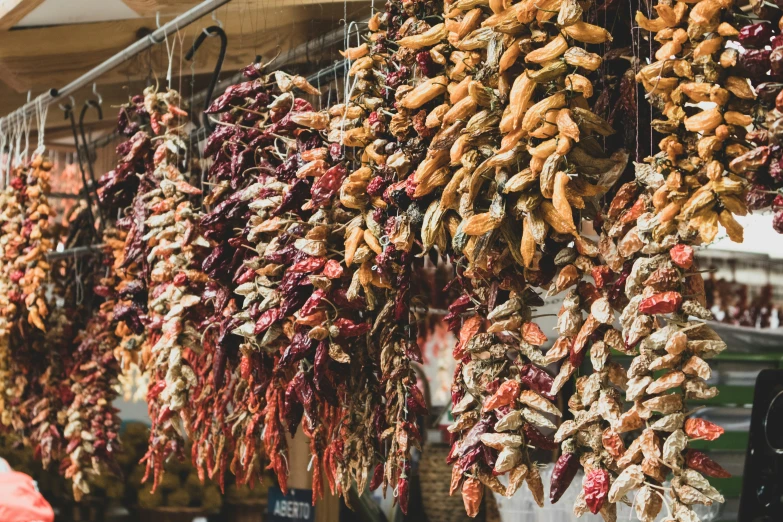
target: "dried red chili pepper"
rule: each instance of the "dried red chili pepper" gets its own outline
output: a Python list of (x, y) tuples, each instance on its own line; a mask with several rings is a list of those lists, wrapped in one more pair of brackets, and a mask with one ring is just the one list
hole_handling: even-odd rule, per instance
[(544, 334), (539, 325), (533, 322), (525, 322), (522, 327), (522, 338), (527, 342), (535, 346), (541, 346), (546, 343), (547, 339), (546, 335)]
[(382, 462), (376, 465), (370, 482), (370, 490), (375, 491), (382, 484), (384, 476), (384, 463)]
[(724, 469), (716, 462), (711, 459), (705, 454), (699, 451), (691, 449), (688, 449), (685, 456), (687, 468), (688, 467), (695, 470), (705, 475), (715, 478), (730, 478), (731, 474)]
[(550, 489), (550, 501), (553, 505), (561, 498), (573, 480), (579, 468), (579, 461), (578, 456), (574, 453), (567, 452), (560, 455), (555, 465), (551, 476)]
[(465, 479), (462, 485), (462, 495), (464, 506), (469, 517), (474, 517), (478, 514), (483, 496), (484, 488), (483, 484), (477, 478), (469, 477)]
[(694, 257), (694, 251), (691, 246), (684, 244), (678, 244), (670, 249), (670, 255), (673, 263), (679, 267), (685, 269), (689, 269), (693, 265)]
[(347, 172), (345, 167), (342, 163), (334, 166), (328, 170), (321, 176), (315, 180), (311, 188), (312, 205), (315, 207), (321, 206), (330, 201), (339, 190), (342, 182)]
[(519, 381), (514, 380), (508, 380), (501, 384), (496, 392), (484, 402), (483, 409), (485, 411), (490, 411), (500, 407), (514, 403), (519, 396), (521, 390)]
[(597, 514), (603, 506), (606, 500), (608, 495), (610, 478), (607, 470), (598, 468), (599, 469), (593, 469), (587, 472), (583, 485), (584, 499), (592, 514)]
[(539, 449), (548, 451), (552, 451), (558, 448), (558, 444), (550, 437), (543, 434), (535, 427), (529, 423), (525, 423), (523, 426), (524, 433), (529, 443)]
[(695, 418), (691, 417), (686, 420), (684, 428), (685, 431), (688, 436), (693, 439), (700, 439), (712, 441), (720, 437), (724, 432), (723, 428), (713, 423), (700, 418)]
[(597, 265), (591, 270), (591, 274), (594, 280), (595, 286), (599, 289), (601, 289), (605, 286), (611, 282), (612, 277), (612, 272), (610, 268), (606, 265)]
[(520, 367), (520, 379), (522, 383), (532, 390), (553, 401), (555, 397), (550, 393), (554, 380), (550, 374), (544, 370), (532, 364), (526, 364)]
[(255, 335), (259, 335), (263, 333), (273, 324), (278, 321), (281, 317), (280, 308), (273, 308), (261, 314), (258, 320), (257, 320), (253, 331)]
[(658, 314), (666, 314), (678, 311), (682, 303), (682, 296), (679, 292), (671, 291), (656, 294), (643, 300), (639, 306), (639, 312), (647, 315)]
[(291, 273), (302, 273), (309, 274), (314, 273), (323, 268), (326, 262), (326, 259), (322, 257), (310, 257), (296, 263), (287, 269)]
[(341, 317), (335, 320), (334, 325), (338, 327), (341, 337), (354, 337), (363, 335), (370, 331), (371, 327), (370, 323), (355, 323), (349, 319)]
[(400, 508), (403, 513), (407, 515), (408, 511), (409, 497), (409, 481), (405, 478), (400, 478), (397, 483), (397, 489), (396, 487), (397, 497), (397, 501), (399, 502)]

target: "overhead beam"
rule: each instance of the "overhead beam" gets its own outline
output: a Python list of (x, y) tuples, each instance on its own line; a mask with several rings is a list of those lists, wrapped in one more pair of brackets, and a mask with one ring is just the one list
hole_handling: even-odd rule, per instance
[[(234, 0), (224, 8), (225, 10), (240, 9), (253, 9), (272, 10), (289, 7), (298, 7), (314, 5), (336, 4), (353, 3), (363, 3), (370, 4), (372, 0), (276, 0), (268, 5), (264, 5), (264, 0)], [(130, 8), (141, 16), (155, 16), (156, 13), (167, 14), (173, 14), (182, 12), (192, 5), (193, 0), (121, 0)]]
[[(0, 34), (0, 79), (18, 92), (38, 92), (67, 83), (150, 32), (156, 27), (154, 18), (139, 19), (25, 29)], [(275, 9), (275, 16), (268, 16), (255, 29), (237, 12), (230, 12), (221, 19), (230, 40), (223, 70), (237, 70), (251, 62), (257, 54), (270, 57), (323, 31), (324, 27), (343, 17), (343, 4)], [(99, 82), (103, 84), (120, 83), (153, 75), (164, 77), (168, 62), (165, 45), (159, 45), (109, 72)], [(206, 18), (184, 29), (181, 34), (182, 38), (169, 37), (170, 45), (176, 45), (174, 66), (175, 72), (180, 66), (180, 59), (198, 33), (215, 22)], [(217, 57), (218, 47), (216, 40), (208, 39), (196, 55), (194, 74), (211, 72)], [(183, 73), (191, 74), (190, 64), (182, 61)]]
[(41, 4), (45, 0), (0, 0), (0, 30), (6, 31), (12, 28), (28, 14)]
[(157, 13), (165, 14), (180, 13), (192, 6), (193, 1), (187, 0), (123, 0), (121, 1), (141, 16), (153, 16)]

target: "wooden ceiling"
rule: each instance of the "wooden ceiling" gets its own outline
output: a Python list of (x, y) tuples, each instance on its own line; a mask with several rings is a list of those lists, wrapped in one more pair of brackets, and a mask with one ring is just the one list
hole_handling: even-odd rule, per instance
[[(61, 87), (155, 29), (157, 12), (162, 24), (197, 4), (197, 0), (121, 0), (140, 16), (134, 19), (14, 29), (18, 22), (45, 0), (0, 0), (0, 115), (7, 114), (26, 101), (28, 90), (34, 96), (48, 89)], [(368, 17), (370, 0), (318, 0), (233, 0), (215, 12), (228, 36), (228, 47), (221, 77), (229, 75), (250, 63), (260, 54), (265, 61), (304, 42), (342, 26), (346, 8), (349, 21)], [(164, 84), (169, 61), (165, 45), (161, 44), (137, 56), (100, 78), (96, 89), (102, 96), (107, 119), (114, 119), (115, 106), (127, 101), (129, 96), (138, 93), (150, 82)], [(180, 88), (186, 96), (192, 89), (191, 82), (197, 91), (209, 82), (218, 53), (218, 39), (207, 39), (197, 53), (192, 64), (183, 57), (200, 31), (217, 22), (207, 16), (168, 38), (172, 54), (172, 87)], [(69, 131), (61, 111), (52, 106), (47, 121), (47, 136), (67, 136)], [(330, 63), (339, 57), (335, 49), (321, 49), (317, 55), (304, 58), (314, 68), (317, 64)], [(93, 96), (91, 85), (74, 95), (77, 106)], [(91, 110), (85, 121), (97, 120)]]

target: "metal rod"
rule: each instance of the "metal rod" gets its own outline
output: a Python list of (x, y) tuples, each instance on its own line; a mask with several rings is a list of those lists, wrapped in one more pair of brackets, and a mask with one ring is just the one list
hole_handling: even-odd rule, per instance
[(153, 46), (164, 42), (166, 37), (185, 27), (229, 2), (231, 0), (205, 0), (162, 26), (145, 37), (139, 40), (66, 85), (59, 89), (50, 89), (6, 116), (0, 119), (0, 126), (7, 125), (8, 118), (34, 115), (39, 103), (47, 106), (64, 97), (70, 96), (80, 88), (93, 82), (106, 73), (145, 50)]
[(48, 261), (52, 261), (62, 259), (67, 259), (77, 257), (83, 257), (98, 254), (103, 252), (104, 244), (83, 246), (71, 248), (67, 248), (61, 251), (52, 251), (45, 254), (45, 256)]
[[(344, 29), (336, 29), (314, 40), (308, 41), (292, 49), (276, 59), (272, 64), (273, 68), (278, 68), (288, 64), (308, 55), (315, 50), (320, 50), (344, 42)], [(339, 60), (334, 63), (323, 68), (308, 77), (308, 81), (313, 82), (336, 74), (338, 70), (346, 64), (347, 60)], [(230, 86), (246, 80), (242, 72), (238, 72), (233, 75), (218, 82), (213, 92), (221, 92)], [(116, 130), (93, 141), (89, 145), (90, 149), (100, 148), (109, 144), (120, 136)], [(203, 105), (207, 94), (206, 90), (202, 90), (191, 97), (188, 101), (194, 106)], [(367, 23), (368, 19), (358, 23)]]

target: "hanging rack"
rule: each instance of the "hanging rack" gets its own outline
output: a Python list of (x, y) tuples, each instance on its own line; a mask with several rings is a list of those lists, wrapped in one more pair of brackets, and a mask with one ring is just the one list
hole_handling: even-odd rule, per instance
[[(271, 67), (279, 68), (307, 57), (316, 49), (320, 50), (329, 47), (343, 43), (345, 35), (344, 30), (342, 28), (333, 30), (314, 40), (309, 40), (288, 51), (273, 61)], [(311, 83), (319, 79), (324, 79), (336, 74), (346, 64), (348, 60), (339, 60), (332, 64), (324, 67), (306, 78)], [(238, 72), (218, 82), (212, 92), (221, 92), (230, 86), (246, 80), (242, 72)], [(89, 148), (101, 148), (113, 142), (119, 135), (115, 130), (91, 142)], [(207, 88), (193, 95), (191, 99), (192, 106), (204, 105), (209, 93)], [(369, 18), (357, 23), (364, 24), (369, 23)]]
[[(315, 40), (305, 42), (285, 53), (282, 57), (278, 57), (273, 63), (275, 67), (280, 67), (307, 56), (312, 52), (313, 48), (322, 49), (344, 42), (345, 34), (343, 29), (335, 29)], [(213, 92), (223, 90), (229, 86), (246, 79), (241, 71), (230, 77), (216, 83), (211, 90), (207, 89), (196, 94), (192, 98), (192, 104), (197, 105), (205, 102)], [(47, 260), (52, 260), (75, 256), (80, 257), (88, 256), (102, 252), (103, 245), (92, 245), (67, 249), (60, 252), (50, 252), (47, 256)], [(326, 79), (334, 75), (347, 64), (348, 60), (339, 60), (306, 77), (309, 82)], [(84, 149), (88, 154), (91, 149), (99, 148), (109, 144), (118, 137), (118, 133), (114, 131), (85, 145)], [(213, 10), (231, 0), (215, 0), (211, 2), (205, 2), (201, 5), (208, 3), (215, 3)], [(192, 134), (197, 140), (203, 129), (195, 129)], [(162, 27), (157, 32), (166, 29), (175, 19)], [(367, 23), (370, 19), (364, 19), (360, 24)], [(161, 43), (164, 36), (160, 36), (161, 40), (154, 43)], [(86, 84), (93, 80), (89, 79), (83, 83)], [(0, 126), (4, 120), (0, 119)], [(210, 12), (206, 11), (201, 16)], [(187, 23), (194, 21), (197, 17)]]
[(153, 46), (164, 42), (167, 36), (171, 35), (229, 2), (231, 0), (205, 0), (189, 10), (173, 19), (143, 38), (132, 44), (60, 89), (51, 89), (26, 103), (13, 112), (0, 119), (0, 127), (7, 124), (10, 119), (17, 118), (21, 116), (32, 116), (35, 112), (37, 104), (49, 105), (63, 98), (71, 95), (79, 89), (93, 82), (109, 71), (133, 57)]

